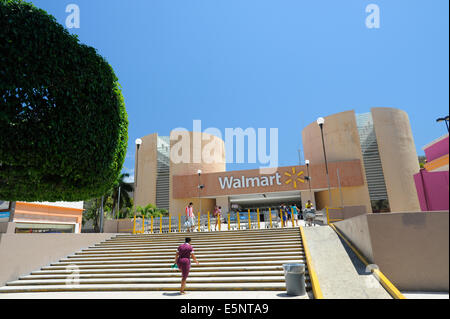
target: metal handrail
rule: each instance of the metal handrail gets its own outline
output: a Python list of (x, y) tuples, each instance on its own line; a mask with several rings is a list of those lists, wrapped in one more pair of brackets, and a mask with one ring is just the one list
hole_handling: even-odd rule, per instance
[[(286, 227), (291, 227), (285, 224), (281, 214), (287, 214), (278, 209), (260, 209), (256, 209), (236, 212), (236, 210), (221, 214), (218, 224), (218, 229), (221, 231), (243, 230), (250, 229), (264, 229)], [(183, 215), (167, 216), (143, 218), (134, 216), (133, 223), (132, 233), (137, 234), (154, 233), (152, 234), (164, 233), (186, 232), (188, 228), (186, 224), (187, 217)], [(207, 232), (214, 231), (214, 227), (216, 220), (212, 213), (208, 212), (202, 214), (196, 213), (194, 219), (194, 230), (197, 232)], [(328, 208), (332, 210), (337, 208)]]

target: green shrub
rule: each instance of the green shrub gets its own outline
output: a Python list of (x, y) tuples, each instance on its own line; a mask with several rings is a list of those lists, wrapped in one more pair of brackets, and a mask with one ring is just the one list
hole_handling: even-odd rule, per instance
[(50, 15), (29, 3), (17, 0), (0, 0), (0, 188), (0, 198), (4, 200), (45, 201), (73, 201), (89, 199), (100, 196), (110, 189), (120, 173), (125, 158), (128, 136), (128, 122), (124, 101), (116, 75), (110, 65), (91, 47), (79, 43), (77, 36), (71, 34)]

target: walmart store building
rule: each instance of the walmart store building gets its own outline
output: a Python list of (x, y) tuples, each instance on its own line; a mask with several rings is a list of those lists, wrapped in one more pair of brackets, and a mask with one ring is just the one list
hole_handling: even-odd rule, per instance
[[(178, 143), (181, 133), (172, 131), (170, 137), (161, 137), (156, 133), (141, 137), (142, 145), (136, 146), (135, 163), (135, 199), (136, 205), (144, 206), (149, 203), (168, 209), (172, 216), (183, 214), (185, 206), (190, 202), (194, 203), (195, 211), (199, 210), (201, 199), (202, 213), (211, 212), (216, 204), (222, 207), (223, 212), (239, 209), (278, 207), (282, 203), (304, 203), (310, 198), (319, 210), (327, 206), (332, 207), (360, 206), (367, 212), (403, 212), (420, 211), (420, 207), (413, 176), (419, 169), (419, 164), (408, 116), (404, 111), (392, 108), (372, 108), (370, 113), (356, 114), (353, 110), (326, 116), (323, 128), (328, 165), (331, 190), (331, 201), (330, 203), (320, 127), (315, 122), (305, 127), (301, 133), (304, 156), (310, 162), (309, 166), (300, 165), (261, 170), (226, 171), (225, 152), (225, 142), (218, 137), (200, 132), (185, 132), (190, 141), (189, 145), (191, 157), (197, 151), (203, 152), (205, 146), (213, 142), (221, 150), (213, 154), (215, 160), (209, 163), (202, 162), (176, 163), (170, 160), (170, 149)], [(311, 176), (310, 185), (304, 176)], [(204, 185), (199, 194), (198, 184)], [(202, 141), (196, 144), (193, 140)], [(199, 178), (198, 169), (202, 172)]]

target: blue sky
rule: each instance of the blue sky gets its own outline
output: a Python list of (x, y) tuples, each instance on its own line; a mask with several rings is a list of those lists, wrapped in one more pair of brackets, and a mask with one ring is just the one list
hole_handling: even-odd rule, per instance
[[(54, 16), (64, 26), (67, 15), (65, 7), (72, 2), (80, 7), (80, 28), (69, 31), (78, 34), (81, 42), (93, 46), (113, 67), (122, 86), (129, 119), (129, 150), (123, 169), (132, 173), (134, 165), (134, 142), (136, 138), (157, 132), (161, 135), (168, 135), (171, 129), (178, 127), (192, 128), (192, 120), (201, 119), (203, 127), (218, 127), (223, 133), (226, 127), (279, 128), (279, 166), (298, 164), (298, 150), (301, 146), (301, 130), (318, 117), (352, 109), (359, 113), (368, 112), (371, 107), (395, 107), (406, 111), (409, 115), (418, 154), (423, 155), (422, 146), (447, 132), (444, 123), (436, 123), (434, 119), (448, 114), (449, 96), (449, 4), (448, 0), (308, 0), (98, 0), (75, 0), (69, 1), (37, 0), (31, 2)], [(379, 29), (368, 29), (365, 24), (367, 14), (364, 9), (372, 2), (380, 7), (381, 24)], [(258, 164), (227, 164), (227, 170), (257, 168)]]

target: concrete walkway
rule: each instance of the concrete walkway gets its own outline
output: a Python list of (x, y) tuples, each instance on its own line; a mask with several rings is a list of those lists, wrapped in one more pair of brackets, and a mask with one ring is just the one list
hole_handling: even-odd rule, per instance
[(307, 243), (322, 292), (325, 299), (393, 299), (371, 273), (365, 271), (365, 266), (352, 251), (329, 226), (322, 226), (318, 227), (304, 227)]

